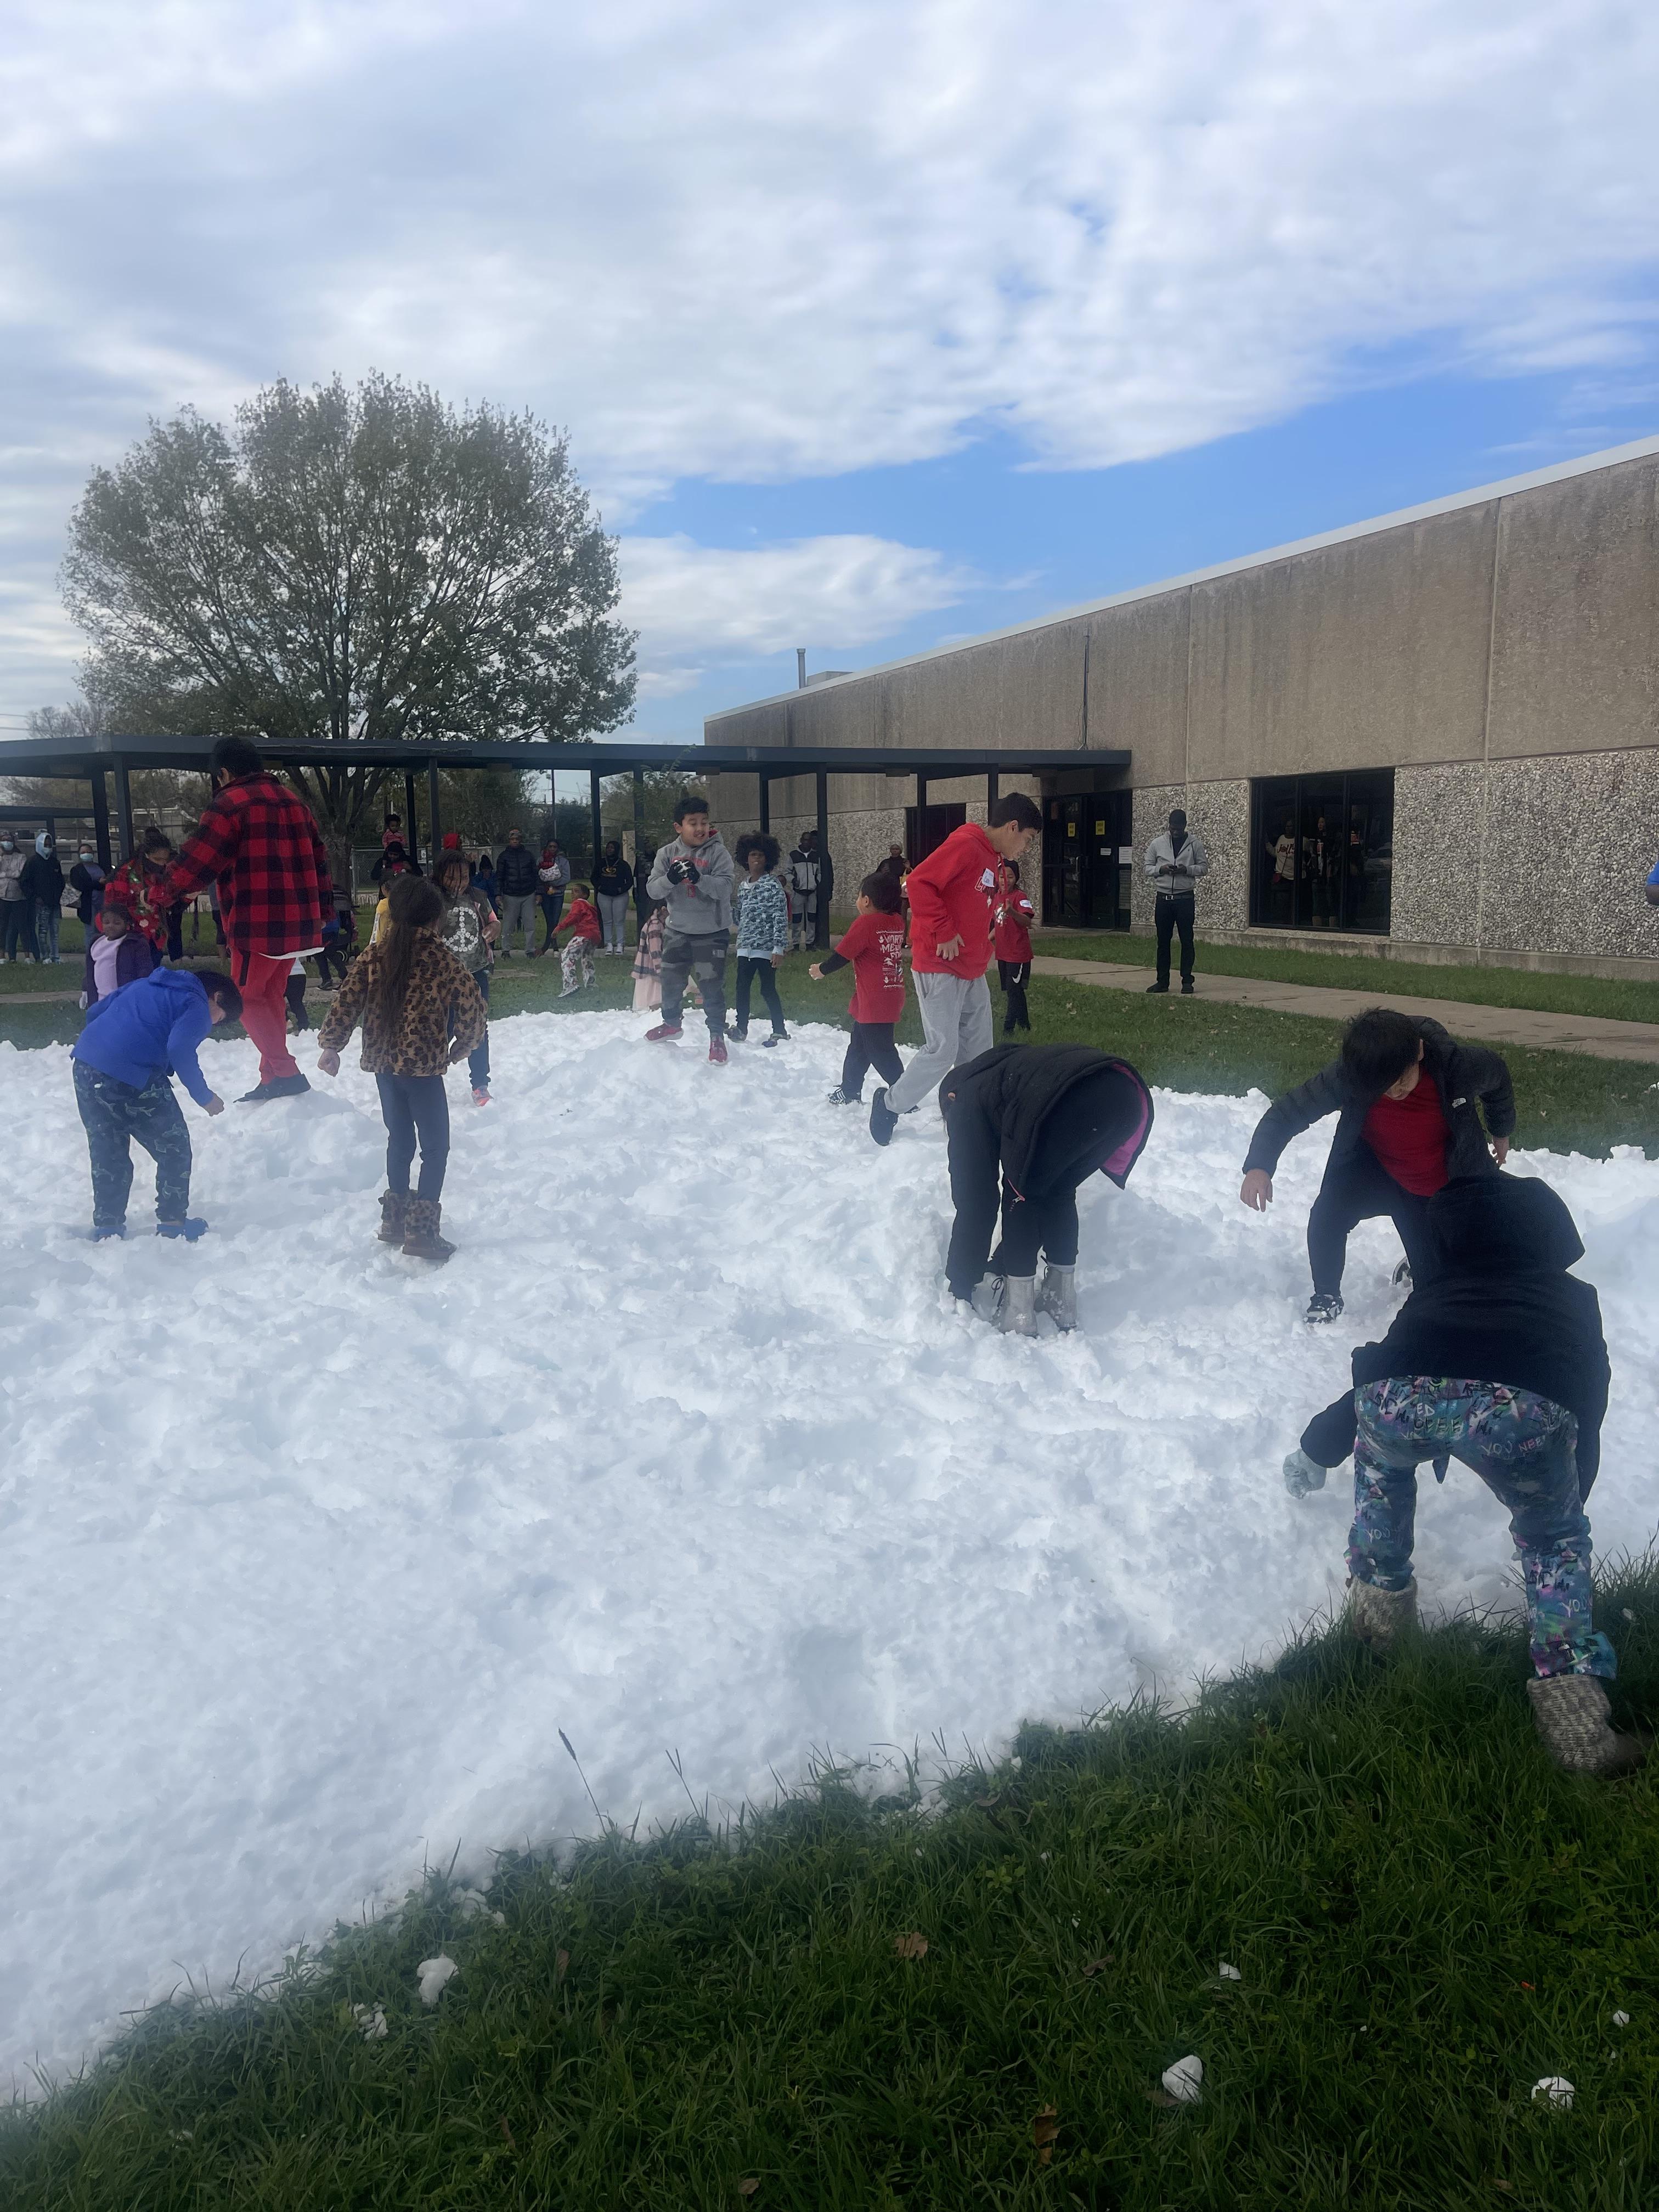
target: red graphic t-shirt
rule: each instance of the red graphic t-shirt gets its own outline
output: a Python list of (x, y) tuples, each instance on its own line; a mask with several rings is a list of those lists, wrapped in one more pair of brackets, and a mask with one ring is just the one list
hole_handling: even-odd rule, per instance
[(902, 916), (873, 911), (858, 916), (835, 949), (837, 954), (853, 966), (854, 986), (850, 1008), (855, 1020), (868, 1023), (895, 1023), (903, 1012), (906, 985), (902, 963), (903, 927)]
[(1449, 1133), (1436, 1084), (1427, 1072), (1420, 1072), (1416, 1085), (1403, 1101), (1381, 1097), (1368, 1112), (1361, 1133), (1385, 1170), (1407, 1191), (1425, 1197), (1435, 1194), (1447, 1183), (1446, 1148)]

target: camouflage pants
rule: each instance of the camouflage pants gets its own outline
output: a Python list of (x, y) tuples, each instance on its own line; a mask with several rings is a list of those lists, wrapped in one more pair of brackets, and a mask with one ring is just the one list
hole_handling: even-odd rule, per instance
[(156, 1163), (156, 1218), (162, 1223), (182, 1222), (187, 1215), (192, 1159), (189, 1133), (168, 1077), (158, 1073), (141, 1090), (80, 1061), (72, 1066), (77, 1106), (87, 1133), (90, 1160), (95, 1229), (119, 1228), (125, 1222), (133, 1173), (130, 1146), (135, 1139)]
[(1419, 1463), (1453, 1457), (1472, 1468), (1510, 1512), (1511, 1531), (1524, 1577), (1533, 1662), (1539, 1676), (1576, 1671), (1612, 1678), (1617, 1663), (1611, 1644), (1591, 1625), (1590, 1528), (1580, 1498), (1576, 1461), (1577, 1423), (1567, 1410), (1528, 1391), (1475, 1381), (1415, 1376), (1371, 1382), (1356, 1391), (1355, 1512), (1346, 1557), (1353, 1577), (1387, 1589), (1402, 1589), (1410, 1580)]
[(678, 1025), (688, 976), (694, 975), (702, 998), (709, 1036), (715, 1039), (724, 1036), (726, 1016), (725, 973), (729, 933), (726, 930), (692, 935), (670, 928), (665, 932), (661, 963), (661, 1009), (664, 1025)]

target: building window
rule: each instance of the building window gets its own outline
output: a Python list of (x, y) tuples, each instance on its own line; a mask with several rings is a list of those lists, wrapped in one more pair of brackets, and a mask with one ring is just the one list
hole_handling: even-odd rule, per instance
[(1254, 926), (1387, 935), (1390, 930), (1394, 771), (1384, 769), (1260, 780), (1252, 784), (1253, 836), (1251, 917)]

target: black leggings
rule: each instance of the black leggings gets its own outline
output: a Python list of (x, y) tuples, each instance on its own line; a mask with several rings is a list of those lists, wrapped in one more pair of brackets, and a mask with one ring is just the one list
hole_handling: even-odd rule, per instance
[(1039, 1255), (1058, 1267), (1075, 1266), (1079, 1247), (1079, 1220), (1076, 1199), (1077, 1184), (1072, 1185), (1020, 1201), (1005, 1185), (1002, 1200), (1000, 1240), (989, 1264), (991, 1273), (1018, 1278), (1034, 1275)]
[(1015, 963), (998, 959), (1000, 981), (1006, 998), (1005, 1034), (1012, 1034), (1017, 1027), (1030, 1030), (1030, 1025), (1025, 988), (1031, 973), (1030, 961)]
[(769, 957), (763, 959), (738, 957), (735, 1001), (735, 1024), (739, 1033), (745, 1032), (749, 1024), (751, 984), (757, 981), (775, 1034), (782, 1034), (787, 1027), (774, 969)]
[(1367, 1144), (1361, 1142), (1345, 1162), (1328, 1164), (1322, 1187), (1310, 1211), (1306, 1235), (1315, 1293), (1335, 1296), (1341, 1289), (1348, 1233), (1361, 1221), (1386, 1215), (1394, 1220), (1417, 1285), (1427, 1281), (1433, 1265), (1426, 1222), (1427, 1198), (1408, 1192), (1387, 1173)]
[(438, 1200), (442, 1194), (449, 1144), (449, 1114), (443, 1076), (403, 1077), (380, 1073), (375, 1078), (388, 1136), (387, 1183), (393, 1194), (408, 1195), (410, 1189), (410, 1171), (418, 1143), (421, 1157), (420, 1176), (415, 1194), (422, 1200)]
[(841, 1088), (848, 1099), (860, 1096), (866, 1073), (872, 1066), (888, 1082), (896, 1082), (903, 1071), (903, 1064), (895, 1045), (895, 1023), (866, 1023), (854, 1020), (841, 1079)]

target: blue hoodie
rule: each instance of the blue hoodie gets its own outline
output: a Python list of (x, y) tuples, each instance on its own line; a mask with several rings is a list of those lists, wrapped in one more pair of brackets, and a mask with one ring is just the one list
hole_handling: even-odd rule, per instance
[(140, 1090), (160, 1075), (178, 1073), (192, 1099), (204, 1107), (214, 1094), (198, 1066), (197, 1049), (211, 1028), (213, 1010), (200, 979), (186, 970), (161, 968), (88, 1007), (85, 1028), (72, 1049), (72, 1058)]

